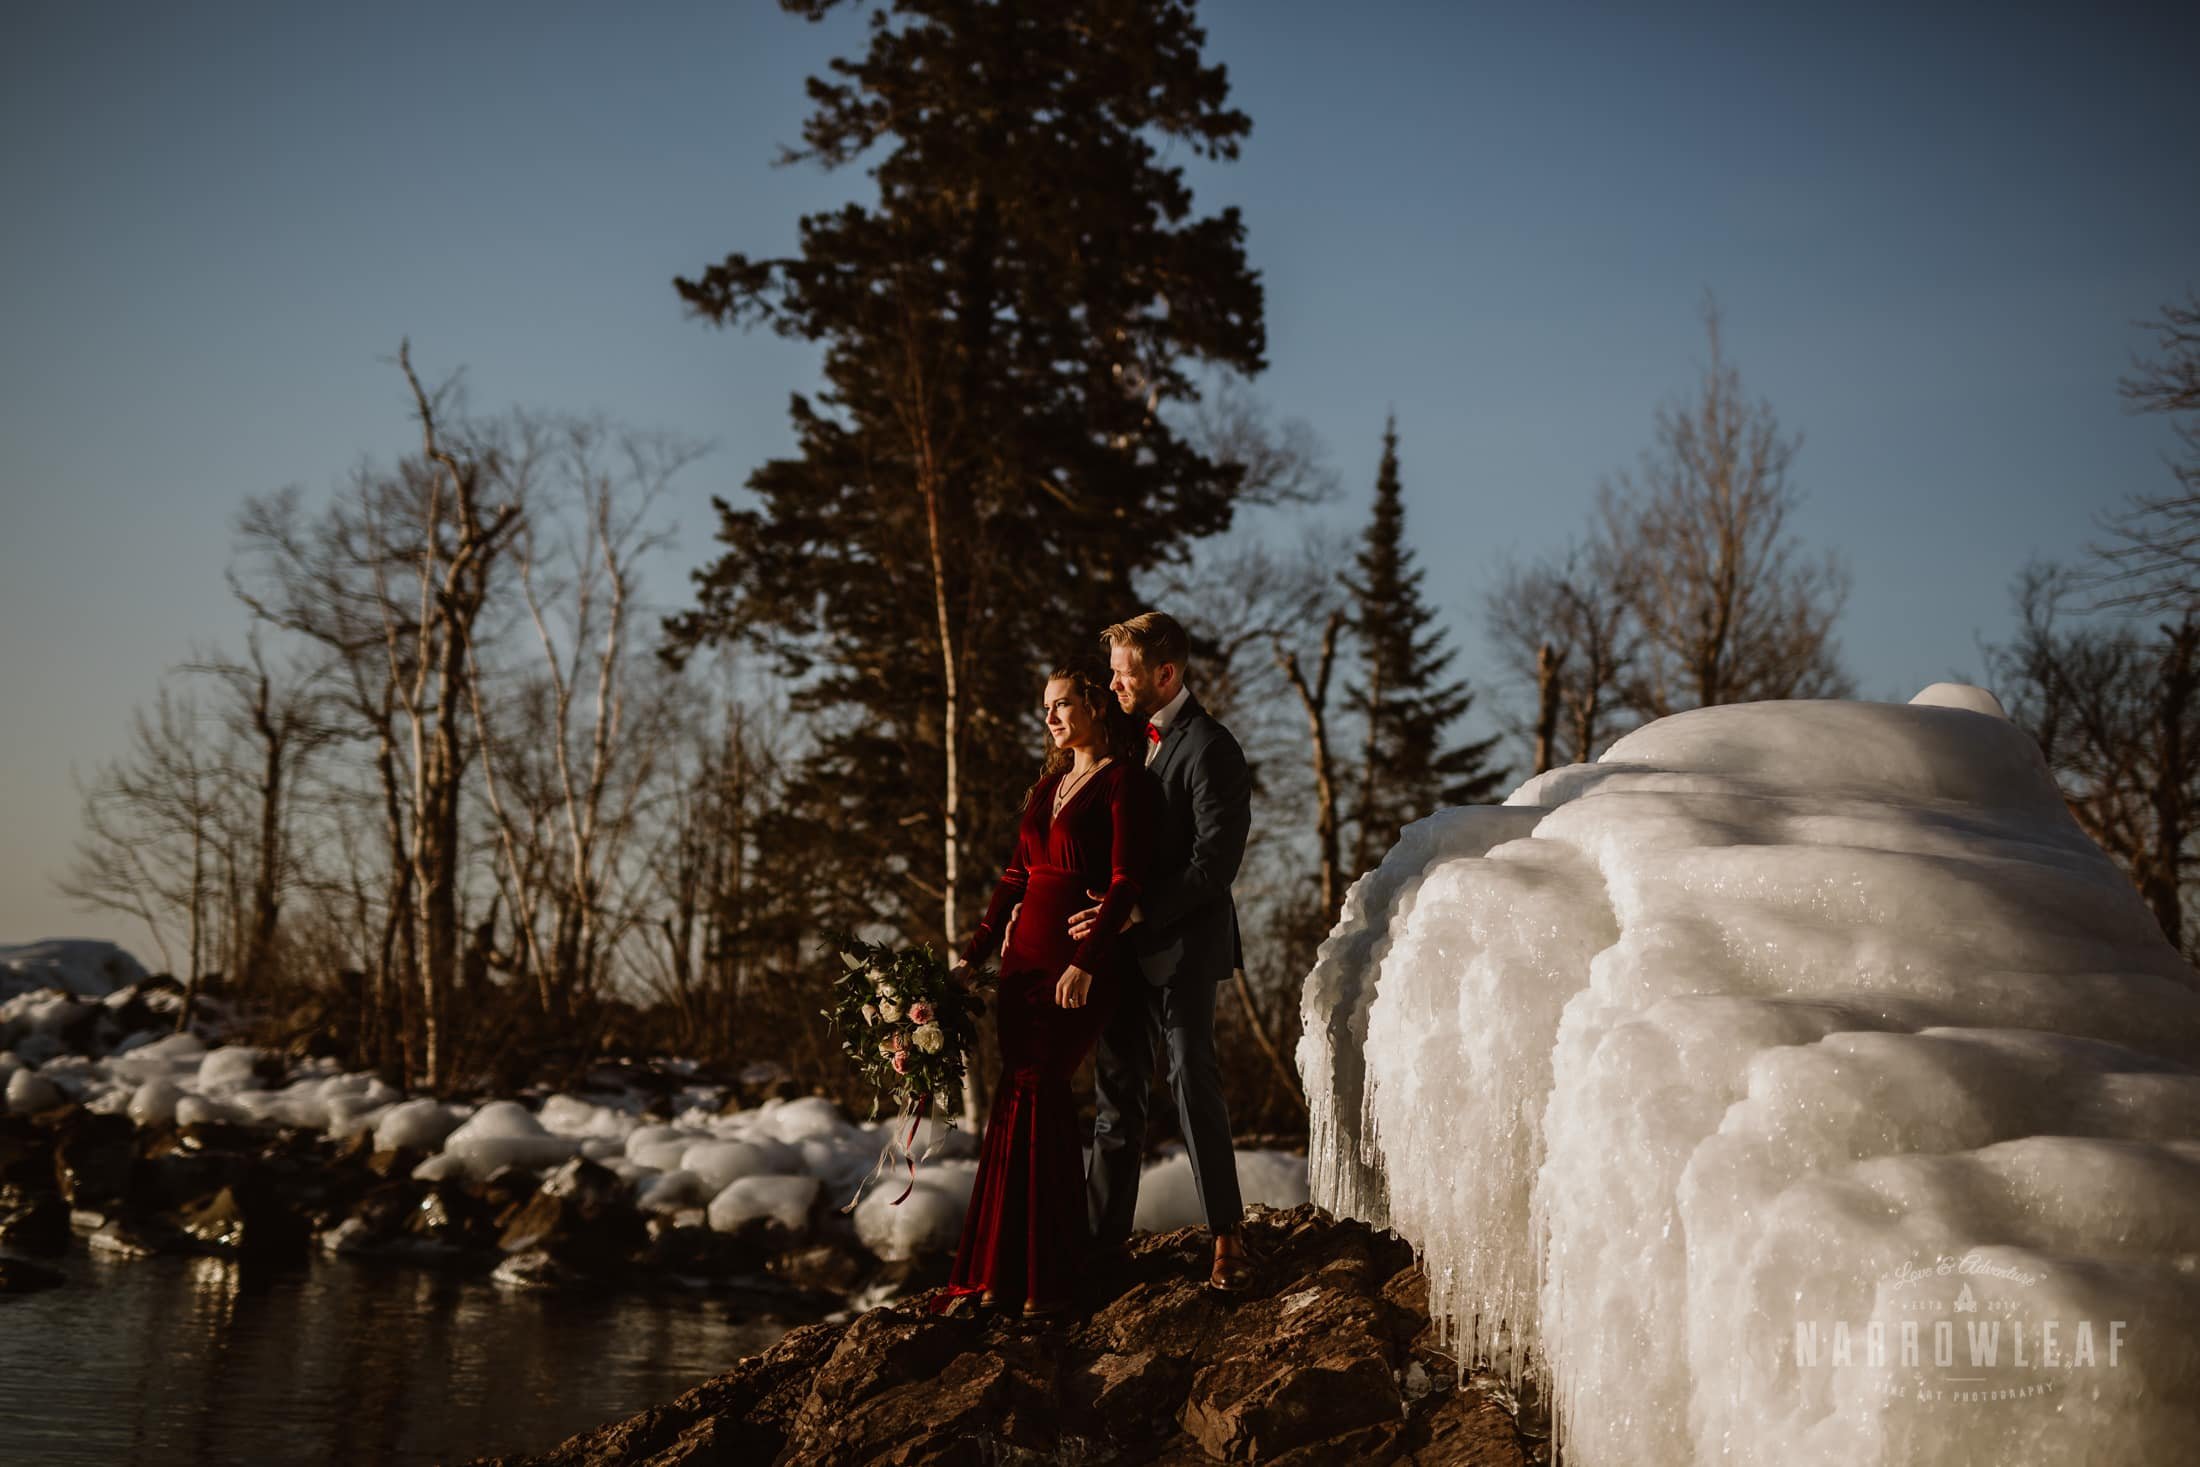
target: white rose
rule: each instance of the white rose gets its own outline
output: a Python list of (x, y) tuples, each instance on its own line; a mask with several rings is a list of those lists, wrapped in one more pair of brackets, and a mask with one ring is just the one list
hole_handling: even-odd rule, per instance
[(884, 1020), (889, 1023), (897, 1022), (901, 1017), (899, 1005), (890, 998), (881, 1001), (879, 1008), (879, 1013)]
[(868, 1025), (875, 1025), (879, 1019), (878, 1009), (874, 1005), (865, 1004), (861, 1011), (865, 1020)]
[(937, 1053), (944, 1047), (944, 1034), (941, 1028), (934, 1024), (924, 1024), (914, 1031), (913, 1039), (918, 1048), (927, 1053)]

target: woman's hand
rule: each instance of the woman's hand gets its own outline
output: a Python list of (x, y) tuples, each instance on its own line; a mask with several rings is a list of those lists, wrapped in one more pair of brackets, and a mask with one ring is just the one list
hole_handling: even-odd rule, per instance
[(1092, 982), (1092, 975), (1080, 967), (1071, 964), (1063, 973), (1057, 983), (1056, 1002), (1062, 1008), (1079, 1008), (1087, 1003)]
[(951, 982), (967, 992), (975, 988), (975, 970), (968, 960), (958, 960), (950, 970), (948, 975)]

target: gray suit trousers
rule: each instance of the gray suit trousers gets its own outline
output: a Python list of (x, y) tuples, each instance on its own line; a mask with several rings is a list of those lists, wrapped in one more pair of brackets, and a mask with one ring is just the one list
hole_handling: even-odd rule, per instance
[(1097, 1115), (1087, 1176), (1089, 1214), (1095, 1243), (1107, 1247), (1128, 1239), (1135, 1211), (1157, 1043), (1166, 1050), (1169, 1084), (1175, 1098), (1195, 1183), (1210, 1230), (1225, 1231), (1239, 1226), (1242, 1204), (1214, 1040), (1214, 1011), (1218, 984), (1210, 980), (1186, 978), (1160, 987), (1140, 980), (1125, 982), (1095, 1051)]

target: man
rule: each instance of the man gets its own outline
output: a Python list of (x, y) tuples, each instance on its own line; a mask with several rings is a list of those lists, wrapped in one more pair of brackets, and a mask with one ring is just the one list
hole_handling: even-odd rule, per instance
[[(1163, 613), (1149, 611), (1105, 630), (1115, 695), (1125, 712), (1149, 719), (1147, 764), (1160, 784), (1162, 807), (1151, 876), (1132, 919), (1129, 942), (1147, 981), (1123, 992), (1095, 1052), (1097, 1116), (1087, 1182), (1094, 1241), (1102, 1248), (1118, 1246), (1129, 1237), (1137, 1194), (1157, 1040), (1167, 1051), (1168, 1075), (1199, 1196), (1216, 1246), (1208, 1284), (1221, 1292), (1243, 1292), (1253, 1280), (1239, 1231), (1242, 1207), (1214, 1038), (1217, 987), (1242, 961), (1231, 884), (1241, 863), (1249, 827), (1250, 776), (1240, 745), (1190, 694), (1185, 681), (1190, 645), (1183, 627)], [(1071, 917), (1071, 935), (1081, 941), (1098, 916), (1096, 906)]]

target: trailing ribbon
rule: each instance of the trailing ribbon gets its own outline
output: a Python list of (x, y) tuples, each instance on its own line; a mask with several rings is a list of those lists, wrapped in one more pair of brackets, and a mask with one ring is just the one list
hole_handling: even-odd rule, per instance
[[(905, 1099), (901, 1113), (889, 1131), (878, 1161), (857, 1188), (847, 1204), (839, 1210), (842, 1215), (852, 1214), (868, 1188), (889, 1166), (897, 1147), (902, 1152), (910, 1177), (902, 1193), (889, 1205), (900, 1206), (913, 1191), (917, 1166), (922, 1162), (929, 1161), (939, 1145), (942, 1133), (936, 1117), (930, 1115), (930, 1096), (928, 1092), (916, 1096), (914, 1100)], [(917, 1155), (915, 1145), (918, 1129), (928, 1118), (933, 1123), (923, 1155)], [(894, 1133), (903, 1121), (908, 1123), (907, 1133), (897, 1143)]]

